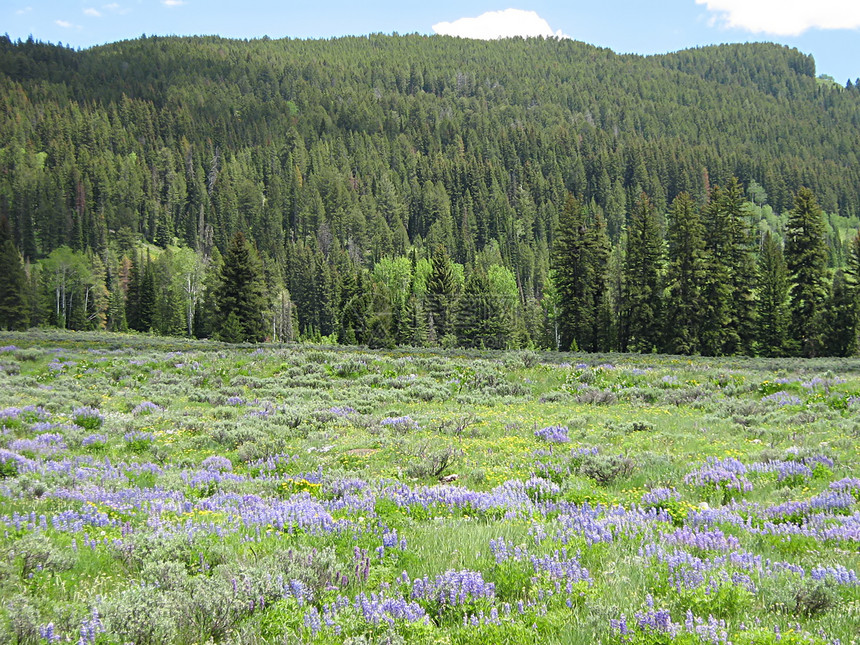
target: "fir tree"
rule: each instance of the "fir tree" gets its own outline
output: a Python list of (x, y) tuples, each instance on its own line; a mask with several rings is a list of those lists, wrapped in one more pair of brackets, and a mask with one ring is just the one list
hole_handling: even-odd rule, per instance
[(850, 291), (847, 287), (842, 269), (835, 271), (832, 282), (829, 297), (826, 303), (823, 318), (824, 326), (823, 342), (826, 355), (831, 356), (849, 356), (855, 351), (855, 312)]
[(608, 305), (606, 279), (609, 250), (609, 243), (602, 217), (597, 212), (589, 218), (587, 211), (579, 201), (569, 195), (560, 218), (552, 255), (553, 280), (558, 294), (558, 319), (561, 348), (588, 351), (599, 351), (605, 344), (605, 312)]
[(849, 250), (847, 266), (845, 276), (847, 288), (853, 313), (854, 347), (856, 349), (860, 348), (860, 230), (852, 240)]
[(485, 271), (476, 267), (467, 280), (457, 305), (456, 322), (456, 333), (458, 342), (462, 347), (475, 348), (502, 349), (507, 347), (512, 328), (508, 309), (509, 303), (492, 293), (490, 281)]
[(137, 331), (146, 332), (150, 331), (153, 325), (156, 309), (156, 297), (154, 269), (148, 252), (144, 266), (140, 278), (140, 283), (137, 307), (137, 325), (135, 328)]
[(348, 272), (342, 284), (340, 300), (342, 305), (339, 323), (339, 342), (343, 344), (352, 345), (360, 344), (366, 342), (366, 331), (370, 301), (368, 286), (363, 271), (360, 267), (356, 267)]
[(435, 333), (440, 339), (453, 332), (453, 315), (456, 298), (457, 286), (450, 257), (444, 247), (438, 246), (432, 255), (431, 262), (432, 268), (427, 283), (427, 308), (432, 315)]
[(827, 255), (824, 236), (825, 226), (823, 213), (812, 191), (804, 187), (795, 196), (794, 208), (790, 211), (786, 232), (786, 244), (785, 255), (790, 277), (790, 301), (792, 325), (792, 339), (796, 351), (807, 357), (817, 355), (821, 348), (821, 318), (826, 295), (825, 275)]
[(745, 216), (743, 190), (736, 178), (732, 177), (724, 189), (714, 185), (704, 212), (706, 263), (702, 303), (702, 330), (701, 335), (702, 353), (710, 355), (738, 354), (753, 354), (757, 331), (754, 292), (756, 273), (752, 233)]
[(193, 328), (193, 335), (198, 338), (208, 338), (213, 336), (217, 330), (218, 312), (217, 305), (221, 282), (220, 278), (223, 265), (222, 257), (217, 247), (213, 247), (209, 260), (205, 264), (202, 293), (199, 305), (194, 309)]
[(735, 333), (731, 325), (731, 276), (730, 253), (731, 235), (730, 228), (719, 207), (720, 188), (716, 186), (711, 189), (708, 202), (703, 211), (705, 234), (704, 278), (702, 288), (700, 323), (700, 342), (701, 352), (705, 355), (715, 356), (723, 354), (728, 343), (727, 338)]
[(702, 291), (705, 275), (705, 264), (704, 231), (696, 205), (688, 193), (682, 193), (672, 202), (667, 230), (668, 254), (669, 258), (666, 280), (666, 301), (665, 350), (670, 353), (692, 354), (700, 352), (699, 328), (702, 302)]
[(27, 300), (27, 277), (22, 264), (20, 255), (14, 244), (8, 220), (4, 215), (0, 220), (0, 276), (4, 276), (0, 280), (0, 329), (17, 330), (26, 329), (29, 323), (29, 308)]
[(779, 356), (784, 355), (787, 336), (789, 318), (788, 311), (788, 272), (780, 242), (768, 231), (765, 235), (759, 256), (757, 289), (758, 293), (758, 347), (761, 354), (768, 356)]
[[(219, 317), (222, 322), (219, 328), (219, 335), (230, 342), (261, 342), (265, 338), (266, 330), (263, 314), (267, 307), (262, 269), (256, 253), (241, 231), (234, 236), (224, 257), (217, 303)], [(242, 332), (237, 334), (235, 320), (231, 320), (231, 313), (237, 321)]]
[(366, 344), (371, 348), (393, 348), (396, 344), (393, 312), (391, 308), (391, 297), (387, 286), (380, 282), (374, 282), (371, 289), (370, 304), (368, 314)]
[(729, 228), (730, 238), (728, 253), (731, 293), (730, 306), (732, 331), (723, 350), (727, 354), (753, 354), (757, 329), (756, 322), (756, 305), (754, 295), (756, 271), (753, 234), (744, 209), (744, 191), (736, 177), (732, 177), (723, 191), (716, 205)]
[(663, 253), (663, 245), (656, 210), (646, 194), (642, 192), (633, 212), (628, 230), (626, 256), (624, 271), (624, 290), (622, 351), (651, 352), (660, 341), (662, 304), (661, 293), (661, 264)]

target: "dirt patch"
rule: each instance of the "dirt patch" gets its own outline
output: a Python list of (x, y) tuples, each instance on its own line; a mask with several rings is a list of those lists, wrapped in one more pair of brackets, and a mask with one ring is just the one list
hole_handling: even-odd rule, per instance
[(347, 450), (345, 454), (353, 456), (369, 456), (375, 454), (380, 450), (376, 449), (362, 448), (358, 448), (356, 449)]

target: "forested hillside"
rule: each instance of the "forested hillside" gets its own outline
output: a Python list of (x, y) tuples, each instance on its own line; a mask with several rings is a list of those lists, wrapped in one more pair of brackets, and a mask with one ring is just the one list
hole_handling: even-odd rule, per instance
[[(75, 328), (124, 328), (245, 340), (323, 336), (345, 343), (656, 350), (692, 353), (850, 353), (856, 349), (860, 192), (860, 88), (818, 82), (812, 57), (774, 44), (726, 45), (651, 57), (625, 56), (570, 40), (515, 39), (489, 42), (412, 35), (308, 41), (146, 37), (81, 51), (41, 43), (0, 41), (0, 269), (16, 276), (0, 292), (0, 327), (52, 324)], [(231, 270), (246, 288), (233, 288), (223, 279)], [(795, 321), (811, 316), (800, 337)]]

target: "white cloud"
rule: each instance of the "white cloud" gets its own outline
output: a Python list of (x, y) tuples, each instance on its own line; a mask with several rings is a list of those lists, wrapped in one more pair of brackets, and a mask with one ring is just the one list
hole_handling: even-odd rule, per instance
[(441, 22), (431, 26), (435, 34), (455, 36), (466, 38), (486, 40), (515, 37), (545, 37), (568, 38), (559, 30), (554, 32), (548, 23), (535, 12), (510, 8), (505, 10), (487, 12), (479, 16), (461, 18), (452, 22)]
[(184, 4), (184, 0), (162, 0), (162, 4), (168, 7), (175, 7), (180, 6)]
[(63, 28), (71, 28), (75, 27), (75, 25), (67, 21), (63, 20), (55, 20), (55, 24)]
[(97, 10), (94, 8), (87, 8), (83, 11), (85, 15), (86, 15), (94, 17), (101, 17), (102, 14)]
[(742, 29), (756, 33), (764, 33), (787, 36), (792, 35), (799, 35), (812, 28), (825, 29), (860, 29), (860, 3), (855, 0), (765, 0), (695, 0), (697, 4), (704, 5), (715, 14), (715, 23), (728, 27)]
[(102, 8), (107, 11), (121, 15), (125, 15), (131, 12), (131, 9), (125, 7), (121, 7), (118, 3), (115, 2), (111, 3), (102, 5)]
[(18, 15), (23, 15), (28, 13), (32, 11), (34, 9), (30, 6), (29, 6), (22, 9), (17, 10), (16, 13)]

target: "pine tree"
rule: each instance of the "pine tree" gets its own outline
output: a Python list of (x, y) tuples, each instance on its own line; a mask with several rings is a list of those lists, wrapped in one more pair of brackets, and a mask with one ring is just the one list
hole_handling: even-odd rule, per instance
[(492, 291), (491, 284), (486, 272), (480, 268), (476, 268), (469, 276), (457, 305), (455, 328), (458, 342), (462, 347), (475, 348), (502, 349), (507, 348), (512, 330), (512, 322), (509, 315), (509, 305), (504, 298), (497, 297)]
[(359, 267), (354, 267), (346, 273), (341, 289), (340, 300), (342, 304), (339, 320), (338, 338), (341, 344), (354, 345), (366, 342), (366, 330), (368, 318), (368, 312), (370, 301), (368, 285), (366, 283), (363, 270)]
[(743, 191), (737, 179), (732, 177), (724, 189), (714, 185), (709, 195), (709, 200), (703, 211), (705, 234), (706, 264), (702, 303), (702, 328), (701, 335), (702, 353), (709, 355), (753, 353), (757, 333), (754, 288), (756, 280), (756, 269), (751, 228), (746, 220)]
[[(266, 328), (263, 313), (267, 307), (262, 268), (256, 252), (240, 230), (233, 238), (225, 255), (221, 275), (221, 284), (218, 292), (217, 305), (220, 320), (219, 335), (230, 342), (261, 342), (266, 337)], [(235, 320), (231, 320), (231, 314), (238, 322), (242, 332), (237, 334)]]
[(665, 350), (670, 353), (693, 354), (700, 352), (699, 330), (702, 301), (702, 291), (705, 275), (705, 259), (704, 230), (695, 203), (687, 193), (682, 193), (672, 202), (667, 230), (668, 253), (669, 259), (666, 278), (666, 301)]
[(850, 291), (847, 287), (842, 269), (835, 271), (832, 282), (830, 292), (823, 315), (823, 342), (825, 353), (830, 356), (849, 356), (855, 351), (855, 312)]
[(154, 269), (148, 252), (144, 266), (140, 278), (139, 294), (137, 308), (137, 325), (135, 328), (137, 331), (146, 332), (150, 331), (153, 325), (156, 308), (156, 299), (155, 280)]
[(134, 260), (130, 262), (130, 268), (126, 296), (125, 310), (126, 320), (129, 329), (134, 330), (139, 330), (139, 314), (141, 275), (141, 268), (139, 259), (136, 254)]
[(288, 290), (282, 288), (278, 293), (275, 299), (273, 314), (273, 340), (283, 343), (295, 341), (295, 306), (292, 302)]
[(368, 314), (366, 344), (371, 348), (393, 348), (396, 344), (393, 312), (391, 308), (391, 298), (389, 290), (385, 284), (380, 282), (374, 282), (371, 288), (370, 303)]
[(0, 329), (17, 330), (26, 329), (29, 323), (29, 308), (27, 300), (27, 278), (20, 256), (12, 238), (12, 232), (7, 219), (4, 215), (0, 220), (0, 276), (4, 276), (0, 280)]
[(650, 352), (658, 345), (661, 335), (662, 300), (661, 295), (661, 265), (663, 254), (663, 244), (656, 210), (646, 194), (642, 192), (633, 212), (627, 234), (626, 262), (624, 267), (623, 326), (621, 344), (622, 351)]
[(804, 187), (795, 195), (794, 208), (790, 211), (786, 232), (786, 245), (785, 254), (791, 282), (790, 293), (793, 344), (797, 352), (808, 357), (817, 355), (821, 348), (822, 315), (826, 294), (825, 274), (827, 257), (824, 236), (825, 226), (823, 213), (812, 191)]
[(702, 354), (712, 356), (722, 355), (728, 343), (727, 338), (735, 332), (731, 326), (731, 299), (732, 295), (730, 254), (731, 235), (729, 226), (719, 207), (719, 198), (721, 191), (717, 185), (710, 190), (709, 200), (703, 211), (703, 220), (705, 231), (705, 266), (702, 290), (700, 322), (700, 345)]
[(850, 302), (853, 313), (853, 318), (854, 344), (855, 350), (860, 348), (860, 230), (852, 240), (849, 250), (847, 266), (845, 275), (846, 285), (850, 298)]
[(591, 271), (586, 238), (587, 233), (585, 207), (571, 195), (568, 195), (564, 208), (560, 216), (553, 247), (552, 262), (553, 280), (558, 296), (558, 310), (557, 315), (560, 345), (560, 349), (577, 351), (584, 345), (591, 329), (595, 312), (588, 306), (591, 287)]
[(756, 306), (754, 294), (756, 271), (753, 234), (744, 209), (745, 198), (743, 189), (736, 177), (732, 177), (727, 184), (716, 206), (722, 211), (722, 216), (729, 226), (730, 244), (728, 251), (731, 290), (730, 309), (733, 332), (729, 337), (723, 352), (731, 355), (740, 354), (753, 355), (757, 330), (756, 321)]
[(435, 249), (431, 259), (432, 270), (427, 282), (427, 308), (432, 315), (435, 332), (440, 340), (453, 331), (453, 316), (456, 299), (457, 286), (450, 257), (445, 249), (440, 246)]
[(605, 312), (608, 305), (606, 279), (609, 250), (609, 242), (601, 215), (596, 212), (590, 217), (584, 206), (569, 194), (559, 221), (552, 256), (553, 281), (558, 294), (558, 319), (561, 348), (588, 351), (597, 351), (604, 348), (606, 339)]
[(221, 270), (223, 266), (222, 257), (217, 247), (213, 247), (209, 258), (205, 265), (202, 293), (199, 305), (194, 309), (193, 333), (196, 338), (208, 338), (214, 336), (217, 330), (218, 316), (217, 305), (221, 282)]
[(758, 261), (758, 280), (757, 284), (758, 298), (758, 351), (765, 356), (780, 356), (785, 354), (789, 319), (788, 304), (788, 271), (780, 242), (769, 231), (765, 234)]

